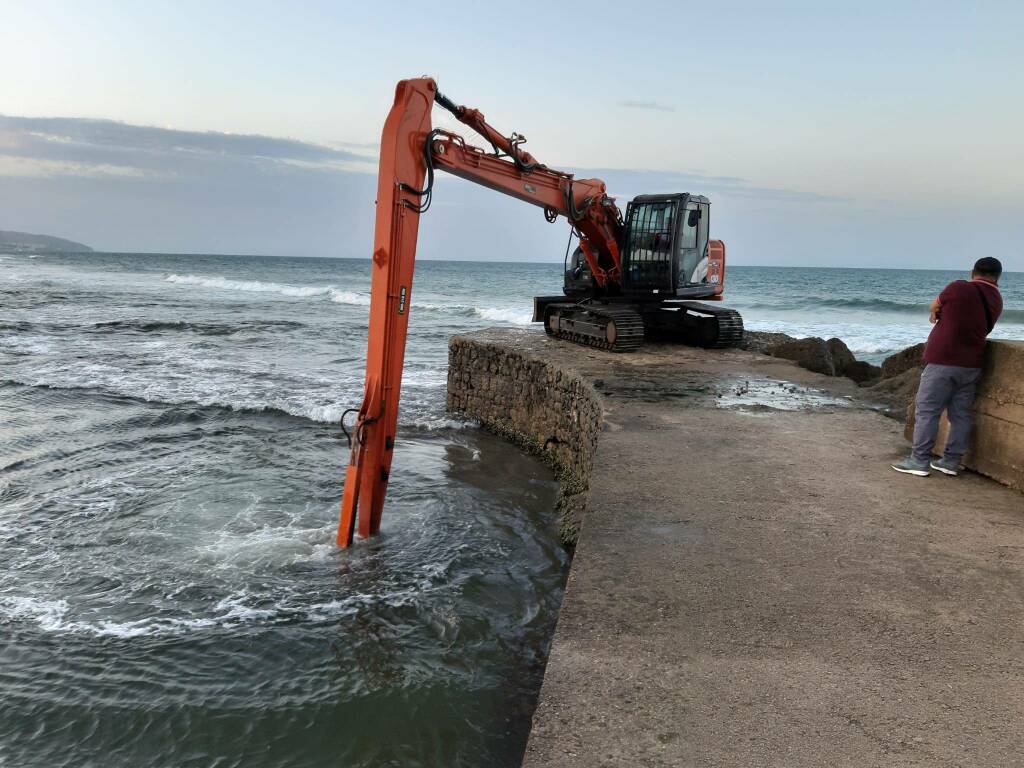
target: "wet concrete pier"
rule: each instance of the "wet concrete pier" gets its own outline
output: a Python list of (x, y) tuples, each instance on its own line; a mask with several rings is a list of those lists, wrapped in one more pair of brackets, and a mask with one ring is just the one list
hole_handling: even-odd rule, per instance
[(576, 402), (596, 398), (604, 414), (587, 469), (575, 482), (586, 498), (577, 547), (524, 762), (528, 766), (1019, 766), (1024, 757), (1024, 495), (976, 475), (920, 479), (895, 474), (886, 464), (906, 453), (900, 425), (859, 402), (853, 382), (822, 377), (778, 360), (739, 351), (716, 352), (652, 345), (639, 354), (616, 356), (550, 341), (540, 332), (493, 331), (466, 337), (449, 378), (450, 404), (542, 452), (558, 450), (566, 441), (546, 438), (548, 404), (536, 392), (507, 407), (524, 385), (508, 377), (529, 361), (531, 376), (560, 374)]

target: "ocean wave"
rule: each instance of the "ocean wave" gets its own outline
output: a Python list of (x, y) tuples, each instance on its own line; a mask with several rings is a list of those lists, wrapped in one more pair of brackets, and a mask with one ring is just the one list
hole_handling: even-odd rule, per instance
[(746, 312), (753, 310), (763, 310), (784, 312), (803, 311), (825, 308), (840, 309), (861, 309), (869, 311), (888, 312), (901, 314), (928, 315), (929, 304), (908, 303), (879, 299), (847, 298), (808, 296), (794, 296), (774, 301), (761, 299), (750, 303), (737, 304)]
[[(930, 304), (922, 304), (901, 302), (881, 299), (847, 298), (822, 298), (806, 298), (808, 308), (821, 307), (830, 307), (844, 309), (862, 309), (872, 312), (886, 312), (927, 317), (930, 311)], [(1024, 322), (1024, 309), (1005, 308), (1000, 317), (1000, 321), (1017, 323)]]
[(418, 302), (413, 299), (412, 306), (413, 310), (421, 310), (451, 314), (462, 317), (480, 319), (517, 325), (527, 325), (532, 323), (532, 312), (525, 311), (516, 308), (502, 307), (481, 307), (469, 305), (451, 304), (440, 304), (428, 302)]
[(79, 332), (96, 334), (126, 332), (148, 333), (168, 331), (173, 332), (189, 332), (201, 335), (229, 335), (245, 331), (282, 330), (294, 330), (307, 327), (304, 323), (286, 320), (243, 320), (233, 323), (222, 323), (179, 321), (137, 320), (133, 319), (96, 322), (92, 324), (15, 321), (17, 322), (0, 322), (0, 332), (27, 333), (56, 333)]
[(26, 381), (8, 378), (0, 380), (0, 385), (19, 386), (120, 397), (141, 402), (170, 406), (190, 406), (219, 409), (242, 413), (299, 418), (321, 424), (337, 424), (348, 406), (344, 404), (280, 403), (263, 403), (256, 401), (243, 401), (217, 396), (204, 396), (200, 393), (185, 393), (183, 397), (175, 398), (166, 393), (153, 392), (152, 387), (139, 390), (131, 386), (116, 386), (109, 382), (87, 381), (76, 383), (45, 381), (38, 378), (32, 381)]
[(401, 426), (412, 431), (436, 432), (443, 431), (461, 431), (467, 429), (479, 427), (479, 422), (474, 420), (439, 416), (432, 418), (417, 419)]
[[(229, 278), (171, 274), (163, 278), (167, 282), (180, 285), (191, 285), (220, 290), (266, 293), (273, 293), (296, 298), (325, 298), (334, 303), (353, 306), (370, 306), (371, 298), (368, 293), (341, 289), (333, 285), (300, 286), (270, 282), (233, 280)], [(510, 307), (483, 307), (451, 303), (419, 302), (413, 299), (411, 305), (413, 309), (445, 313), (516, 325), (529, 325), (532, 321), (532, 312)]]
[[(798, 311), (812, 311), (816, 309), (840, 309), (863, 310), (867, 313), (874, 312), (916, 316), (926, 319), (930, 310), (930, 305), (926, 303), (913, 303), (874, 298), (805, 296), (781, 302), (759, 301), (739, 305), (743, 311), (748, 313), (752, 310), (764, 310), (787, 313)], [(1000, 318), (1001, 322), (1024, 323), (1024, 309), (1005, 308)]]
[(236, 280), (220, 277), (208, 277), (193, 275), (170, 274), (164, 277), (165, 282), (181, 285), (190, 285), (220, 290), (265, 293), (275, 293), (285, 296), (298, 298), (325, 297), (336, 303), (363, 306), (370, 306), (370, 295), (341, 289), (331, 285), (300, 286), (254, 280)]
[(228, 324), (179, 321), (160, 321), (118, 320), (95, 323), (84, 328), (88, 332), (120, 332), (124, 331), (146, 333), (167, 331), (182, 332), (190, 332), (202, 335), (231, 335), (237, 332), (267, 330), (292, 330), (307, 327), (302, 322), (278, 320), (254, 320)]
[(326, 293), (333, 303), (357, 306), (370, 306), (371, 301), (370, 296), (366, 294), (340, 290), (332, 288)]
[[(351, 401), (343, 403), (326, 403), (310, 402), (317, 396), (310, 394), (310, 400), (273, 401), (260, 402), (258, 396), (245, 401), (217, 395), (209, 396), (194, 392), (175, 397), (168, 392), (154, 392), (152, 387), (117, 386), (109, 382), (90, 381), (78, 383), (35, 380), (31, 381), (6, 378), (0, 380), (0, 386), (17, 386), (118, 397), (139, 402), (176, 407), (210, 408), (237, 413), (272, 417), (295, 418), (326, 425), (338, 425), (344, 412), (359, 403), (362, 394), (353, 393)], [(472, 421), (429, 415), (435, 408), (427, 408), (425, 413), (409, 408), (412, 391), (405, 393), (406, 404), (399, 421), (400, 430), (415, 432), (435, 432), (458, 431), (476, 424)], [(436, 376), (432, 375), (403, 380), (403, 386), (410, 390), (415, 389), (438, 392), (444, 385), (444, 374)]]
[(20, 333), (32, 331), (34, 328), (32, 323), (22, 321), (20, 322), (0, 322), (0, 331), (4, 331)]
[(528, 325), (532, 323), (532, 312), (524, 312), (520, 310), (505, 308), (473, 308), (474, 313), (482, 319), (499, 322), (503, 322), (521, 325)]

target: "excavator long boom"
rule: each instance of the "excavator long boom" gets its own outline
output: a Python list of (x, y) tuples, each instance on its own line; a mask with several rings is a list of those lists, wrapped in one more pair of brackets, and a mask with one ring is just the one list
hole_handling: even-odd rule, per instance
[[(619, 238), (623, 222), (614, 200), (606, 195), (605, 183), (597, 179), (577, 180), (570, 174), (548, 168), (518, 147), (525, 139), (516, 133), (508, 138), (489, 125), (479, 111), (460, 106), (439, 93), (432, 78), (401, 80), (396, 89), (395, 100), (383, 127), (380, 152), (375, 233), (372, 260), (371, 301), (364, 398), (354, 428), (349, 462), (346, 468), (337, 544), (350, 547), (355, 531), (365, 538), (379, 531), (394, 447), (420, 215), (429, 207), (435, 170), (441, 170), (543, 208), (548, 222), (565, 215), (579, 236), (581, 247), (599, 290), (615, 293), (622, 277)], [(484, 137), (494, 153), (470, 146), (457, 134), (432, 128), (431, 112), (434, 102), (451, 112), (457, 119)]]

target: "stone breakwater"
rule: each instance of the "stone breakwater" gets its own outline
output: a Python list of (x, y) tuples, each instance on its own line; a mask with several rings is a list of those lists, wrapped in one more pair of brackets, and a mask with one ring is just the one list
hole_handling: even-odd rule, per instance
[(578, 537), (580, 524), (587, 502), (593, 458), (602, 424), (602, 409), (599, 396), (592, 386), (570, 367), (534, 356), (525, 348), (516, 346), (509, 330), (491, 339), (485, 331), (471, 337), (457, 336), (450, 339), (447, 406), (450, 411), (478, 420), (482, 426), (540, 457), (559, 474), (560, 490), (557, 509), (560, 515), (560, 535), (565, 544), (574, 546)]

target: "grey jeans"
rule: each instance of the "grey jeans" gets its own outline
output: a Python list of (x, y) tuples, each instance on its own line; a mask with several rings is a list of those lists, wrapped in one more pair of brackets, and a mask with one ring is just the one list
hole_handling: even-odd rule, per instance
[(950, 429), (944, 452), (944, 458), (959, 461), (967, 449), (972, 423), (972, 411), (977, 385), (983, 369), (943, 365), (927, 364), (922, 373), (916, 399), (912, 457), (918, 461), (929, 461), (937, 435), (941, 414), (946, 409), (950, 425)]

